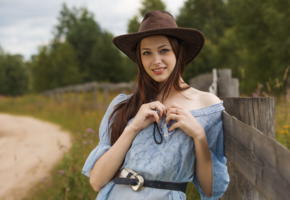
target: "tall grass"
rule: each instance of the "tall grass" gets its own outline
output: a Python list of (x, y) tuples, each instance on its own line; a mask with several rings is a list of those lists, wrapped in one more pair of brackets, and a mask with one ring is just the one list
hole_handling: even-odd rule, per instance
[(280, 96), (275, 99), (276, 101), (276, 108), (275, 121), (276, 135), (276, 139), (281, 143), (287, 147), (289, 150), (290, 148), (290, 98), (285, 96)]
[[(65, 155), (63, 160), (52, 170), (50, 178), (45, 178), (36, 187), (31, 190), (27, 199), (32, 200), (76, 200), (80, 199), (84, 200), (95, 199), (97, 194), (90, 187), (87, 178), (81, 174), (81, 169), (90, 151), (95, 147), (98, 142), (98, 126), (108, 104), (117, 93), (106, 93), (99, 92), (95, 96), (90, 93), (78, 94), (68, 94), (52, 98), (36, 95), (29, 95), (17, 98), (0, 98), (0, 112), (12, 113), (19, 115), (28, 115), (58, 124), (66, 130), (70, 131), (73, 139), (73, 144), (71, 150)], [(275, 122), (277, 131), (276, 134), (278, 140), (290, 149), (290, 132), (289, 103), (283, 97), (276, 100), (276, 118)], [(200, 199), (192, 183), (187, 188), (187, 200)]]

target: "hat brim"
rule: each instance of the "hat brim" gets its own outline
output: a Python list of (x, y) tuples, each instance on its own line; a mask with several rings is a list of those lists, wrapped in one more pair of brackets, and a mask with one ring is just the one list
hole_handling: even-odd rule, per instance
[(143, 31), (145, 32), (140, 32), (121, 35), (113, 38), (113, 43), (124, 53), (131, 59), (135, 62), (137, 62), (136, 51), (136, 46), (139, 41), (145, 37), (155, 35), (161, 35), (172, 36), (179, 39), (184, 41), (183, 44), (185, 49), (184, 56), (184, 60), (185, 64), (187, 64), (193, 60), (198, 54), (202, 48), (204, 44), (204, 38), (203, 34), (199, 31), (195, 29), (189, 28), (162, 28), (162, 29)]

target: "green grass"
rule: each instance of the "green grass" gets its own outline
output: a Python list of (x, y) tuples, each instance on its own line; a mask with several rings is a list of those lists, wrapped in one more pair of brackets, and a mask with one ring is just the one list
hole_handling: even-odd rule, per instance
[(276, 101), (276, 105), (275, 110), (276, 108), (275, 119), (276, 139), (285, 146), (289, 149), (290, 149), (290, 101), (289, 97), (288, 99), (284, 96), (280, 96), (282, 97), (278, 97), (274, 100)]
[[(27, 199), (32, 200), (87, 200), (95, 199), (97, 194), (90, 187), (87, 178), (81, 174), (81, 169), (90, 151), (95, 147), (98, 142), (98, 126), (108, 104), (117, 93), (105, 94), (99, 91), (94, 97), (91, 93), (77, 94), (68, 94), (51, 98), (38, 95), (29, 95), (17, 98), (6, 98), (0, 97), (0, 112), (10, 113), (20, 115), (27, 115), (55, 123), (71, 133), (73, 145), (70, 151), (65, 155), (63, 160), (59, 163), (51, 173), (51, 178), (42, 180), (41, 183), (31, 190)], [(275, 120), (277, 140), (290, 149), (290, 122), (289, 111), (290, 105), (283, 97), (276, 99), (276, 113)], [(187, 188), (187, 200), (199, 199), (199, 195), (195, 190), (193, 184), (189, 184)]]

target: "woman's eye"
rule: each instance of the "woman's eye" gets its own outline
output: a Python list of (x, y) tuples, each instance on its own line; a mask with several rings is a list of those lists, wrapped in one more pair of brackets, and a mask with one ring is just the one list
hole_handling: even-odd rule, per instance
[(171, 50), (167, 49), (163, 49), (162, 48), (161, 53), (165, 53)]
[(151, 53), (147, 51), (145, 51), (141, 54), (144, 55), (149, 55)]

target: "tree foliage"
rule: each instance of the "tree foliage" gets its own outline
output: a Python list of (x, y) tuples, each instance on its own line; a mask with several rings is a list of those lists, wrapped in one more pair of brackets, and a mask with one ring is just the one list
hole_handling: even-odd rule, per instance
[(140, 25), (138, 16), (136, 15), (132, 17), (129, 21), (127, 31), (129, 33), (133, 33), (138, 31), (139, 25)]
[(177, 17), (177, 24), (182, 27), (186, 27), (195, 28), (202, 31), (206, 38), (205, 45), (200, 54), (186, 69), (183, 77), (187, 80), (201, 73), (205, 73), (210, 71), (214, 68), (219, 68), (223, 65), (223, 61), (221, 59), (223, 53), (220, 49), (220, 44), (222, 36), (223, 37), (225, 29), (229, 26), (230, 22), (227, 21), (227, 13), (224, 2), (221, 0), (187, 0), (184, 4), (180, 11), (179, 15)]
[(166, 6), (163, 2), (162, 0), (143, 0), (142, 3), (141, 7), (136, 15), (133, 16), (129, 21), (127, 31), (129, 33), (137, 32), (140, 24), (140, 19), (148, 12), (154, 10), (166, 10)]
[(260, 0), (253, 2), (246, 0), (230, 0), (228, 6), (228, 8), (232, 17), (235, 27), (236, 42), (239, 44), (239, 48), (242, 49), (243, 54), (240, 54), (239, 60), (244, 69), (244, 80), (242, 84), (244, 90), (250, 92), (260, 83), (264, 85), (264, 89), (269, 92), (280, 92), (284, 90), (286, 86), (286, 80), (289, 74), (286, 74), (286, 69), (290, 64), (289, 52), (290, 42), (289, 34), (290, 28), (290, 13), (288, 8), (289, 6), (289, 1), (281, 0), (276, 1), (266, 0), (264, 1)]
[(32, 80), (35, 91), (41, 91), (67, 85), (95, 81), (102, 81), (119, 82), (133, 79), (126, 74), (132, 74), (131, 69), (123, 66), (125, 62), (119, 51), (112, 45), (112, 34), (103, 31), (95, 20), (93, 14), (89, 12), (86, 8), (69, 8), (64, 4), (62, 9), (58, 18), (58, 23), (55, 27), (54, 32), (54, 38), (50, 44), (41, 48), (37, 56), (36, 54), (31, 62), (33, 78)]
[(280, 92), (285, 89), (289, 74), (286, 70), (290, 63), (289, 56), (290, 38), (289, 40), (290, 22), (290, 15), (288, 10), (289, 2), (285, 0), (276, 0), (278, 1), (264, 0), (253, 1), (247, 0), (205, 0), (187, 0), (180, 11), (177, 21), (180, 26), (193, 27), (201, 30), (204, 34), (206, 38), (205, 46), (201, 53), (191, 65), (186, 70), (185, 77), (189, 78), (198, 74), (209, 71), (213, 68), (231, 68), (234, 76), (239, 78), (242, 92), (247, 93), (251, 93), (257, 86), (260, 82), (264, 87), (267, 92)]
[(27, 91), (28, 83), (28, 71), (26, 66), (21, 55), (13, 55), (6, 53), (0, 48), (0, 95), (8, 95), (13, 96), (20, 95), (26, 92)]
[(95, 47), (92, 51), (93, 56), (89, 62), (90, 66), (95, 66), (91, 72), (90, 72), (93, 77), (96, 77), (97, 80), (116, 82), (128, 81), (132, 79), (132, 77), (126, 77), (126, 72), (130, 72), (128, 67), (123, 65), (123, 59), (124, 59), (119, 52), (116, 47), (107, 48), (112, 45), (112, 41), (113, 35), (107, 32), (104, 32), (102, 38), (101, 38), (97, 41), (98, 45), (95, 45)]
[(143, 0), (142, 2), (142, 6), (139, 10), (140, 15), (143, 16), (148, 12), (154, 10), (165, 10), (166, 8), (166, 7), (162, 0)]
[(45, 46), (40, 49), (38, 55), (34, 57), (30, 63), (31, 72), (32, 76), (32, 82), (34, 91), (38, 92), (68, 85), (78, 83), (81, 81), (81, 75), (79, 72), (78, 62), (76, 53), (69, 43), (55, 43), (53, 49)]
[(73, 47), (76, 52), (79, 64), (80, 69), (79, 70), (83, 77), (83, 82), (90, 81), (94, 79), (90, 73), (92, 67), (88, 63), (92, 56), (92, 52), (95, 47), (97, 43), (98, 38), (102, 37), (102, 33), (99, 25), (95, 22), (94, 17), (87, 9), (83, 8), (74, 8), (70, 9), (64, 4), (62, 9), (58, 18), (58, 23), (56, 26), (55, 36), (54, 41), (58, 42), (63, 41), (67, 42)]

